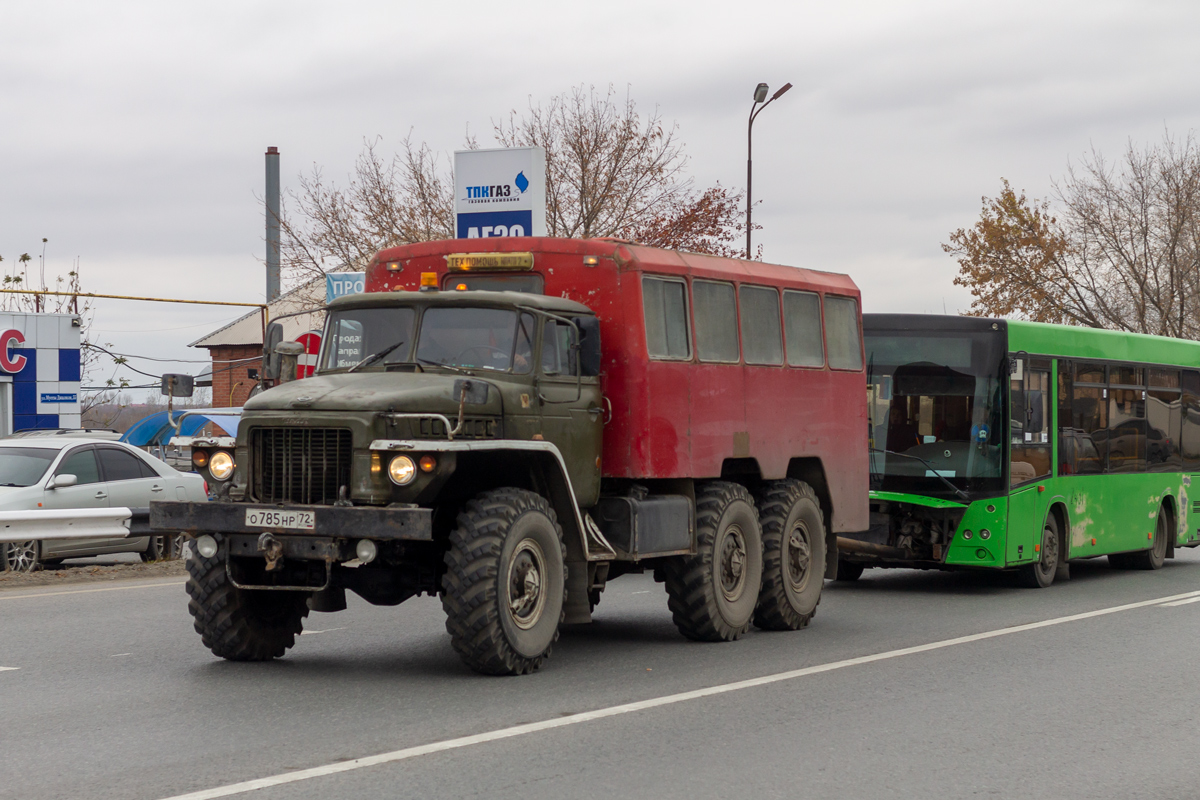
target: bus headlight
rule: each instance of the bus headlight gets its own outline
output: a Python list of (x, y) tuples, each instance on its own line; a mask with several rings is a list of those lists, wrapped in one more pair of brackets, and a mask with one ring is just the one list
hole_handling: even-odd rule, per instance
[(226, 481), (233, 473), (235, 464), (232, 455), (226, 451), (218, 451), (211, 456), (209, 460), (209, 471), (213, 478), (219, 481)]
[(391, 460), (388, 467), (388, 474), (393, 483), (397, 485), (403, 486), (412, 482), (416, 473), (416, 466), (411, 458), (406, 455), (398, 455)]

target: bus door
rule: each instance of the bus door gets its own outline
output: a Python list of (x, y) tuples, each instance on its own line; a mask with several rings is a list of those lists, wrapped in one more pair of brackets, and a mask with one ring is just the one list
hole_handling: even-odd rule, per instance
[(1006, 542), (1006, 560), (1009, 564), (1035, 559), (1035, 546), (1040, 545), (1048, 495), (1038, 489), (1051, 476), (1051, 445), (1049, 433), (1050, 414), (1050, 362), (1046, 359), (1037, 359), (1022, 355), (1010, 358), (1010, 392), (1009, 459), (1010, 493)]

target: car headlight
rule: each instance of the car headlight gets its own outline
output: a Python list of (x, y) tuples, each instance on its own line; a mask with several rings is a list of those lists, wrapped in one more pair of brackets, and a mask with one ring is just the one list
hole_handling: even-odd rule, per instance
[(388, 474), (393, 483), (403, 486), (411, 483), (415, 476), (416, 472), (416, 466), (411, 458), (406, 455), (398, 455), (391, 460), (388, 467)]
[(218, 451), (211, 456), (209, 460), (209, 471), (213, 478), (219, 481), (227, 480), (233, 473), (235, 464), (232, 455), (225, 451)]

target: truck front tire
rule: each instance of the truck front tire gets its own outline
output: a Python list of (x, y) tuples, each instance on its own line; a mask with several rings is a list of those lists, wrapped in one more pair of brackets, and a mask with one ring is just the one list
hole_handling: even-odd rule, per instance
[(188, 574), (186, 589), (190, 599), (188, 607), (204, 644), (217, 656), (233, 661), (265, 661), (280, 657), (293, 645), (308, 613), (307, 592), (246, 590), (235, 587), (226, 572), (223, 538), (220, 534), (211, 534), (220, 546), (213, 558), (203, 558), (193, 547), (186, 563)]
[(563, 532), (549, 503), (537, 493), (515, 488), (503, 488), (482, 493), (462, 508), (445, 557), (447, 569), (442, 581), (446, 625), (454, 649), (471, 669), (484, 674), (503, 675), (526, 674), (539, 668), (557, 640), (566, 597), (566, 571)]
[(685, 637), (700, 641), (733, 641), (748, 630), (756, 607), (763, 578), (763, 545), (758, 513), (749, 492), (741, 485), (729, 482), (712, 482), (697, 490), (696, 509), (697, 554), (690, 556), (679, 556), (669, 559), (662, 569), (675, 625)]
[(756, 626), (764, 630), (798, 630), (806, 627), (815, 614), (821, 595), (825, 562), (825, 531), (822, 514), (816, 494), (808, 484), (797, 480), (788, 479), (766, 482), (759, 496), (758, 507), (762, 531), (764, 565), (763, 580), (754, 620)]

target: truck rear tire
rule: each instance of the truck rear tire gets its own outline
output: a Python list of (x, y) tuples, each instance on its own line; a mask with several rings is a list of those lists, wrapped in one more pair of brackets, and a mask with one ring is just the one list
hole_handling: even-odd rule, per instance
[(265, 661), (280, 657), (294, 644), (309, 610), (307, 606), (308, 592), (253, 590), (240, 589), (233, 585), (226, 571), (223, 536), (210, 533), (220, 546), (213, 558), (203, 558), (193, 547), (186, 563), (188, 574), (186, 589), (190, 599), (188, 608), (204, 644), (217, 656), (233, 661)]
[(566, 598), (566, 571), (563, 532), (549, 503), (537, 493), (515, 488), (503, 488), (484, 492), (466, 504), (457, 517), (457, 526), (450, 536), (450, 547), (444, 558), (447, 570), (442, 580), (442, 601), (453, 648), (471, 669), (484, 674), (503, 675), (526, 674), (539, 668), (557, 640)]
[(825, 565), (825, 532), (822, 514), (816, 494), (808, 484), (798, 480), (789, 479), (766, 482), (758, 498), (758, 508), (762, 534), (764, 564), (762, 584), (753, 623), (762, 630), (798, 630), (806, 627), (815, 614), (821, 595)]
[(757, 604), (763, 578), (763, 556), (762, 533), (756, 508), (749, 492), (741, 485), (729, 482), (712, 482), (697, 490), (696, 523), (697, 554), (689, 556), (678, 556), (668, 560), (662, 569), (674, 622), (683, 635), (693, 640), (718, 642), (735, 640), (748, 630)]

